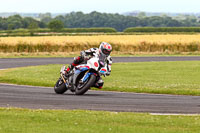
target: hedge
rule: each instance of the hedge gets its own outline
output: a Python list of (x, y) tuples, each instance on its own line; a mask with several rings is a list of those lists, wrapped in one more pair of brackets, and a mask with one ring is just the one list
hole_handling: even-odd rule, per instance
[(125, 32), (200, 32), (200, 27), (130, 27), (132, 28), (128, 28), (123, 31)]
[[(59, 31), (51, 31), (51, 30), (46, 28), (42, 28), (34, 29), (34, 32), (37, 33), (52, 32), (63, 32), (72, 33), (76, 33), (95, 32), (100, 33), (98, 32), (105, 33), (110, 33), (117, 32), (117, 30), (113, 28), (105, 27), (101, 27), (103, 28), (65, 28)], [(31, 31), (28, 29), (16, 29), (14, 30), (0, 30), (0, 33), (27, 33)]]

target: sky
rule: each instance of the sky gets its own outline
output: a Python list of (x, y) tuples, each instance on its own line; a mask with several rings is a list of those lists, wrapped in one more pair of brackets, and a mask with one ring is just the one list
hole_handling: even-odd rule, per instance
[(109, 13), (121, 13), (133, 11), (159, 12), (165, 12), (170, 13), (174, 12), (179, 13), (184, 13), (188, 12), (191, 13), (195, 13), (200, 12), (200, 0), (0, 0), (0, 12), (4, 12), (35, 13), (43, 13), (47, 12), (54, 13), (68, 13), (74, 11), (81, 11), (85, 13), (88, 13), (94, 11)]

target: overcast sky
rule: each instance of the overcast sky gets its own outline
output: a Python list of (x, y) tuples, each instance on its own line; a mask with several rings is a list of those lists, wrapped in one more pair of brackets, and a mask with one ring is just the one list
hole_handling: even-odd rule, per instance
[(81, 11), (87, 13), (94, 11), (104, 12), (111, 13), (121, 13), (138, 10), (140, 11), (157, 12), (176, 12), (180, 13), (187, 12), (200, 12), (200, 0), (0, 0), (0, 12), (11, 12), (40, 13), (50, 12), (53, 13), (68, 13), (74, 11)]

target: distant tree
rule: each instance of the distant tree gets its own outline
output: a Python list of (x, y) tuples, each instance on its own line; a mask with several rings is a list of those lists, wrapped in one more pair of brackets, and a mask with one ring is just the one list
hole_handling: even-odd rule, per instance
[(0, 29), (5, 30), (7, 30), (8, 26), (7, 19), (3, 18), (2, 17), (0, 24), (1, 22), (0, 27), (1, 25)]
[(30, 17), (25, 17), (23, 20), (23, 28), (29, 28), (30, 24), (33, 23), (39, 23), (39, 21), (37, 21), (34, 19)]
[(36, 22), (31, 22), (28, 27), (29, 31), (30, 31), (30, 35), (33, 36), (36, 29), (39, 28), (38, 23)]
[(53, 19), (50, 17), (45, 17), (41, 19), (41, 22), (48, 23)]
[(64, 25), (62, 21), (58, 20), (54, 20), (56, 19), (53, 20), (48, 23), (48, 28), (54, 31), (59, 31), (64, 28)]
[(40, 13), (39, 16), (40, 20), (41, 19), (45, 17), (50, 17), (51, 18), (52, 17), (51, 13)]
[(163, 13), (159, 16), (164, 17), (168, 17), (167, 14)]
[(22, 24), (23, 18), (19, 15), (15, 15), (13, 16), (8, 17), (6, 21), (7, 25), (8, 25), (12, 25), (11, 26), (10, 26), (7, 28), (11, 28), (11, 27), (12, 26), (12, 28), (13, 29), (17, 29), (23, 27), (23, 22)]
[(26, 28), (30, 29), (30, 27), (34, 27), (33, 23), (34, 24), (37, 23), (38, 27), (42, 28), (46, 28), (47, 26), (52, 30), (59, 30), (63, 28), (63, 27), (74, 28), (79, 28), (100, 27), (111, 27), (117, 29), (118, 31), (122, 31), (127, 28), (130, 27), (195, 27), (200, 26), (200, 18), (190, 15), (181, 15), (173, 17), (170, 17), (164, 14), (163, 14), (159, 16), (152, 16), (148, 17), (145, 12), (140, 12), (137, 17), (131, 16), (127, 16), (119, 14), (103, 13), (102, 13), (94, 11), (86, 14), (82, 12), (72, 12), (68, 14), (64, 15), (60, 15), (56, 17), (53, 19), (50, 13), (40, 14), (39, 16), (39, 20), (30, 17), (26, 17), (24, 18), (18, 15), (11, 16), (7, 18), (1, 18), (0, 16), (0, 30), (16, 29), (21, 28)]
[(47, 24), (43, 22), (40, 21), (38, 25), (40, 28), (46, 28), (47, 26)]
[(141, 12), (139, 13), (138, 13), (137, 17), (142, 18), (146, 17), (146, 13), (145, 12)]
[(61, 22), (65, 21), (65, 17), (61, 15), (57, 16), (54, 18), (57, 20), (63, 21)]
[(8, 24), (7, 30), (13, 30), (14, 28), (14, 24)]
[(38, 23), (34, 22), (32, 22), (28, 25), (28, 29), (31, 29), (29, 30), (34, 29), (35, 29), (39, 28)]
[(4, 29), (3, 28), (3, 20), (0, 16), (0, 30)]
[(43, 14), (39, 14), (40, 21), (46, 23), (46, 24), (50, 22), (52, 19), (51, 13), (47, 13)]

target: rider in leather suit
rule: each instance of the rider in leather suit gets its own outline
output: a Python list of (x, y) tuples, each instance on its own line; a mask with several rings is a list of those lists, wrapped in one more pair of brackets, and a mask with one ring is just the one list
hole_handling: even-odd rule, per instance
[[(76, 66), (84, 62), (85, 61), (86, 61), (94, 56), (98, 56), (100, 59), (100, 60), (102, 59), (104, 63), (107, 67), (107, 71), (106, 75), (109, 76), (111, 71), (112, 59), (110, 55), (111, 51), (112, 51), (112, 47), (109, 43), (103, 42), (102, 42), (99, 47), (100, 48), (92, 48), (88, 50), (81, 51), (80, 56), (79, 56), (75, 58), (74, 59), (73, 63), (69, 65), (67, 69), (65, 70), (66, 74), (65, 72), (66, 75)], [(104, 82), (101, 77), (100, 77), (98, 81), (97, 82), (94, 87), (96, 87), (100, 89), (103, 87)]]

